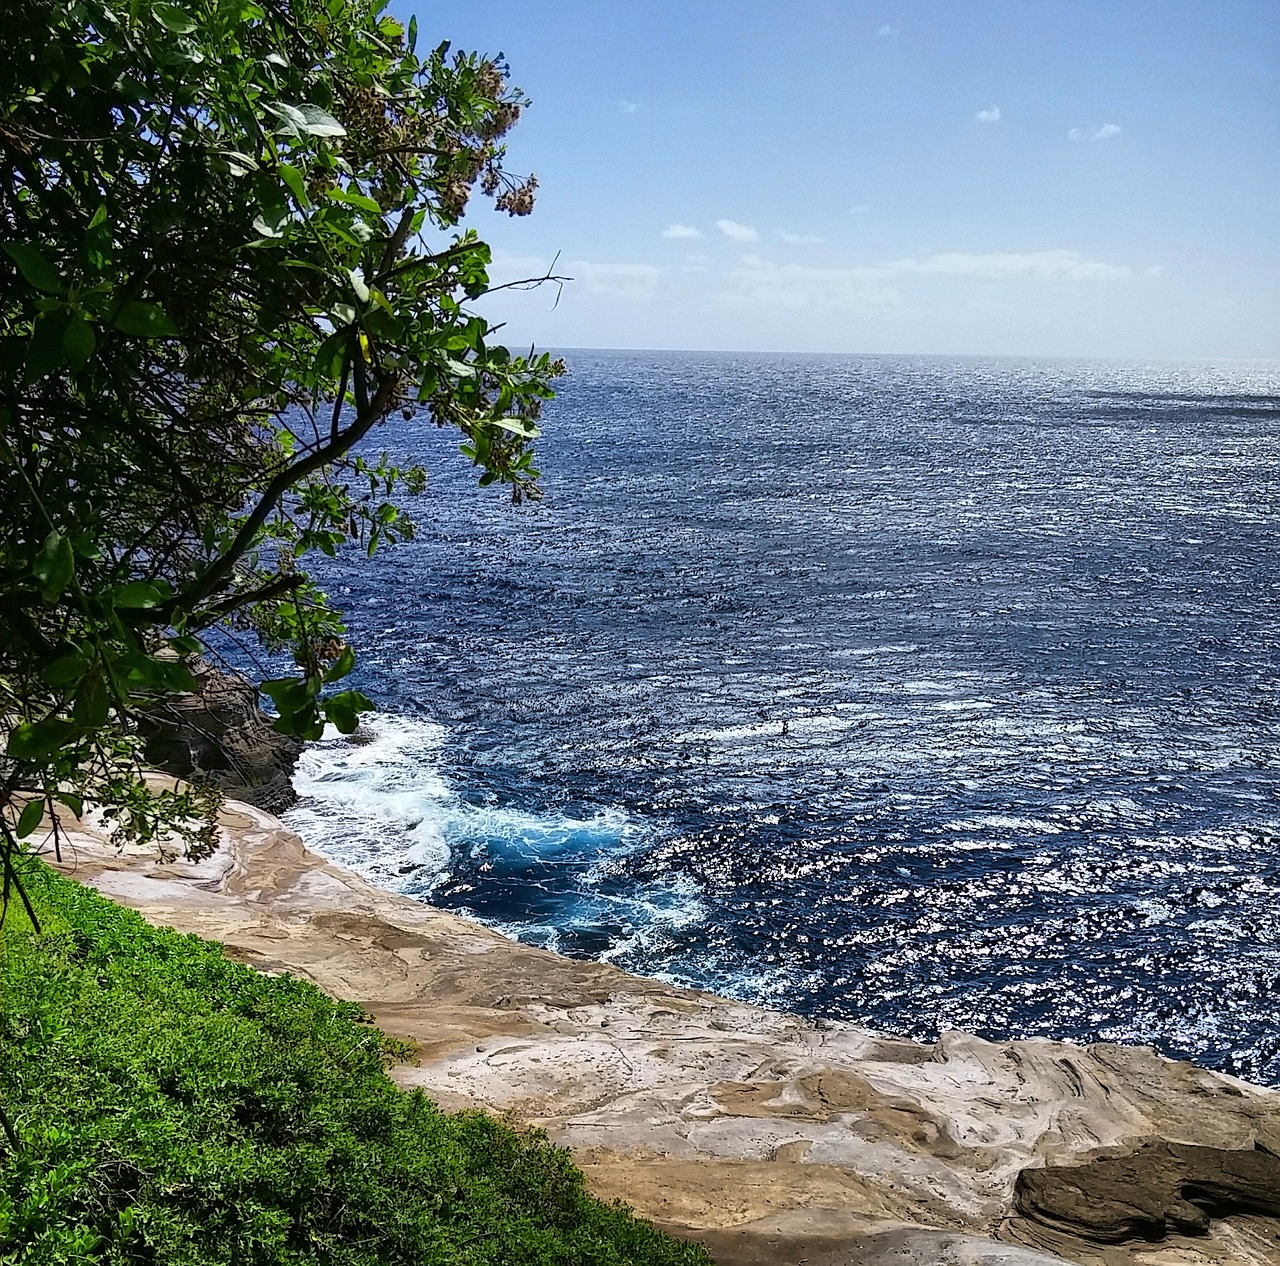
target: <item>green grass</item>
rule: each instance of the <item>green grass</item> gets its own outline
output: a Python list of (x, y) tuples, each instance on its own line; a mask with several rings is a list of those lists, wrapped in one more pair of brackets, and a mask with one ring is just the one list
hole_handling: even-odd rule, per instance
[(292, 977), (267, 977), (226, 959), (219, 945), (153, 927), (139, 917), (41, 865), (29, 885), (44, 932), (35, 935), (17, 907), (11, 905), (0, 944), (0, 1102), (20, 1135), (21, 1149), (0, 1153), (0, 1264), (145, 1263), (149, 1266), (328, 1264), (346, 1266), (709, 1266), (703, 1250), (666, 1237), (622, 1208), (591, 1199), (567, 1153), (536, 1134), (516, 1132), (482, 1113), (444, 1114), (422, 1095), (398, 1090), (383, 1069), (395, 1048), (353, 1004), (338, 1002)]

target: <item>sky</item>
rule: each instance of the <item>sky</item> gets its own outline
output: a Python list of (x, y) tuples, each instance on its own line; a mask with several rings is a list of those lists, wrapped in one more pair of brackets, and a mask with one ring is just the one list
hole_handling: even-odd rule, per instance
[(418, 15), (421, 42), (448, 37), (457, 48), (503, 54), (533, 104), (509, 138), (508, 168), (539, 177), (538, 204), (531, 218), (510, 219), (477, 197), (466, 219), (493, 246), (495, 283), (554, 271), (573, 280), (527, 292), (506, 290), (483, 301), (512, 345), (920, 354), (1043, 355), (1136, 358), (1280, 358), (1280, 0), (904, 0), (900, 3), (728, 0), (480, 0), (444, 6), (393, 0), (393, 12)]

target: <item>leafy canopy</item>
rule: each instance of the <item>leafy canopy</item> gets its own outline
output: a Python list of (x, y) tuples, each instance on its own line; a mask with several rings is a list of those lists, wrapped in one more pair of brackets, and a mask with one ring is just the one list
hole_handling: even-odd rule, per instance
[(482, 485), (504, 484), (517, 500), (538, 493), (530, 444), (560, 362), (511, 354), (467, 304), (488, 290), (488, 246), (456, 226), (476, 186), (513, 216), (530, 211), (536, 182), (507, 175), (502, 141), (526, 103), (500, 60), (454, 52), (444, 43), (419, 52), (415, 21), (405, 28), (373, 0), (32, 0), (7, 9), (0, 77), (0, 728), (6, 733), (0, 806), (7, 902), (17, 842), (39, 825), (37, 803), (103, 801), (135, 837), (210, 817), (211, 804), (198, 793), (147, 792), (128, 718), (153, 698), (194, 686), (183, 658), (199, 652), (208, 629), (234, 624), (294, 653), (298, 675), (266, 684), (286, 732), (315, 737), (327, 720), (350, 732), (369, 700), (338, 685), (355, 663), (339, 620), (304, 570), (305, 555), (355, 544), (370, 552), (413, 531), (395, 498), (422, 487), (424, 471), (370, 455), (366, 436), (396, 412), (425, 408), (439, 425), (455, 428)]

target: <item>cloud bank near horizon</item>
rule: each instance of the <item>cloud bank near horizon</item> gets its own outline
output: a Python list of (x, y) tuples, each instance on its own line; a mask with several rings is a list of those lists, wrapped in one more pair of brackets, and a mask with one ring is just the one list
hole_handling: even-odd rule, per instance
[[(725, 345), (762, 350), (873, 350), (962, 351), (995, 327), (1023, 337), (1069, 314), (1087, 333), (1107, 310), (1149, 301), (1163, 283), (1160, 264), (1105, 261), (1065, 247), (1037, 251), (937, 252), (858, 263), (807, 263), (770, 257), (759, 250), (690, 255), (668, 262), (572, 259), (557, 263), (555, 272), (569, 279), (561, 286), (501, 292), (503, 317), (534, 336), (531, 341), (550, 346), (598, 346), (600, 329), (613, 331), (609, 346), (706, 347), (708, 332)], [(546, 275), (551, 261), (542, 257), (497, 254), (490, 271), (494, 286)]]

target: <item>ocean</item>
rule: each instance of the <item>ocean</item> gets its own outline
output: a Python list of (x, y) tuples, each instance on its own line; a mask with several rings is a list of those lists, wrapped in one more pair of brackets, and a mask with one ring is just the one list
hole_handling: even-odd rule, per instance
[(494, 489), (480, 490), (453, 437), (422, 419), (390, 425), (376, 445), (428, 463), (430, 487), (413, 505), (419, 538), (376, 557), (324, 560), (317, 570), (346, 612), (362, 662), (355, 679), (383, 708), (354, 739), (326, 738), (304, 753), (289, 821), (314, 848), (384, 886), (478, 918), (523, 941), (767, 1005), (923, 1039), (954, 1027), (995, 1039), (1032, 1035), (1140, 1043), (1257, 1081), (1280, 1084), (1280, 365), (579, 352), (544, 422), (544, 502), (515, 508)]

